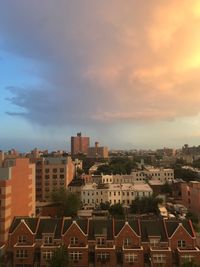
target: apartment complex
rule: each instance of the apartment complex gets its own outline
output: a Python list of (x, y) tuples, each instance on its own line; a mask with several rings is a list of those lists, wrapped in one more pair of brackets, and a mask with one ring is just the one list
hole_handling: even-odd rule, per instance
[(72, 180), (74, 176), (75, 167), (71, 157), (45, 157), (47, 158), (42, 158), (32, 159), (33, 163), (34, 161), (36, 165), (36, 200), (39, 201), (50, 201), (51, 197), (51, 193), (60, 189), (61, 188), (67, 188), (68, 185)]
[(167, 220), (120, 220), (110, 219), (106, 220), (100, 219), (81, 219), (73, 220), (69, 218), (58, 219), (48, 218), (25, 218), (27, 217), (20, 218), (18, 217), (14, 219), (9, 231), (9, 246), (7, 252), (11, 263), (13, 267), (23, 266), (30, 267), (34, 266), (47, 267), (48, 263), (56, 249), (63, 245), (67, 248), (70, 262), (72, 267), (86, 267), (90, 266), (101, 267), (127, 267), (131, 266), (140, 267), (148, 266), (155, 267), (174, 267), (180, 266), (185, 262), (191, 262), (198, 263), (200, 260), (200, 252), (196, 245), (196, 236), (190, 221)]
[(196, 181), (192, 181), (188, 183), (185, 183), (187, 182), (181, 184), (181, 188), (182, 202), (185, 207), (187, 207), (188, 210), (199, 216), (200, 216), (200, 182)]
[(169, 183), (174, 181), (174, 170), (172, 169), (156, 168), (149, 166), (151, 167), (145, 167), (145, 169), (140, 171), (134, 171), (130, 174), (132, 175), (134, 180), (136, 181), (149, 180), (158, 180), (164, 183), (168, 182)]
[(154, 193), (148, 184), (131, 184), (127, 183), (123, 184), (98, 184), (92, 183), (94, 184), (88, 184), (84, 185), (81, 189), (81, 200), (83, 204), (95, 205), (99, 205), (100, 203), (104, 203), (109, 202), (111, 205), (119, 203), (125, 205), (131, 205), (136, 197), (148, 197), (150, 196)]
[(90, 138), (88, 137), (83, 137), (81, 133), (77, 133), (77, 136), (72, 136), (71, 139), (71, 155), (73, 156), (79, 154), (87, 154), (90, 143)]
[(100, 142), (95, 142), (95, 146), (93, 147), (89, 147), (87, 153), (87, 158), (98, 159), (96, 160), (101, 159), (108, 159), (108, 147), (101, 146), (100, 148), (99, 143)]
[(141, 183), (151, 181), (157, 181), (164, 184), (165, 183), (172, 183), (174, 180), (174, 171), (173, 169), (169, 169), (159, 168), (161, 169), (153, 168), (148, 168), (143, 170), (139, 170), (131, 171), (133, 172), (129, 175), (118, 174), (114, 175), (102, 175), (104, 174), (98, 175), (83, 175), (83, 179), (87, 182), (104, 183)]
[(3, 153), (0, 153), (0, 246), (4, 245), (7, 241), (8, 237), (8, 232), (14, 216), (35, 216), (35, 168), (34, 164), (30, 164), (28, 159), (16, 158), (18, 159), (3, 159)]

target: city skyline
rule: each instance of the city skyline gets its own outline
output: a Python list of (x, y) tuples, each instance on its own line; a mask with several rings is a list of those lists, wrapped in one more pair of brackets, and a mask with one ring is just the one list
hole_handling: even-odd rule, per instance
[(198, 0), (186, 1), (171, 0), (167, 1), (129, 1), (125, 3), (120, 1), (94, 1), (88, 0), (80, 2), (64, 0), (54, 1), (30, 1), (20, 0), (16, 2), (9, 0), (0, 3), (0, 113), (1, 123), (0, 130), (1, 150), (7, 150), (13, 148), (24, 151), (37, 147), (52, 150), (61, 149), (70, 151), (70, 137), (80, 131), (85, 135), (93, 138), (92, 143), (97, 140), (104, 145), (113, 148), (135, 149), (168, 147), (179, 148), (185, 143), (192, 145), (200, 145), (200, 120), (199, 109), (200, 95), (199, 91), (200, 81), (199, 75), (200, 63), (199, 39), (200, 27), (200, 5)]

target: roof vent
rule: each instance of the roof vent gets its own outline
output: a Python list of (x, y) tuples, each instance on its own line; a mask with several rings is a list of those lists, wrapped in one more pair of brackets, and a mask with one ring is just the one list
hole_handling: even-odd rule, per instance
[(21, 219), (21, 223), (25, 223), (25, 220), (23, 219)]
[(125, 223), (125, 225), (128, 225), (129, 224), (127, 220)]

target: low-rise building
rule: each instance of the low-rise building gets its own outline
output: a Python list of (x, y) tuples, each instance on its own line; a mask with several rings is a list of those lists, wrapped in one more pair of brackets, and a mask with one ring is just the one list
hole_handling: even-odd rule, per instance
[(152, 196), (153, 192), (149, 185), (145, 183), (135, 184), (128, 183), (120, 184), (110, 184), (112, 183), (104, 184), (98, 184), (95, 183), (91, 184), (86, 184), (81, 190), (81, 199), (83, 204), (88, 204), (99, 205), (100, 203), (104, 203), (108, 202), (112, 205), (118, 203), (126, 205), (131, 205), (135, 198), (138, 197), (147, 197)]
[(129, 220), (103, 219), (81, 219), (73, 220), (69, 218), (58, 219), (48, 218), (29, 218), (23, 217), (14, 219), (9, 232), (9, 245), (7, 251), (9, 257), (10, 263), (13, 267), (17, 267), (22, 265), (28, 267), (37, 266), (48, 267), (49, 261), (52, 257), (55, 251), (63, 245), (67, 249), (71, 266), (74, 267), (86, 267), (90, 266), (107, 267), (116, 267), (114, 266), (127, 267), (131, 266), (140, 267), (145, 267), (147, 262), (153, 267), (161, 266), (170, 267), (174, 266), (179, 267), (184, 261), (198, 263), (200, 260), (200, 252), (196, 245), (196, 237), (191, 221), (167, 220), (156, 219), (152, 220)]

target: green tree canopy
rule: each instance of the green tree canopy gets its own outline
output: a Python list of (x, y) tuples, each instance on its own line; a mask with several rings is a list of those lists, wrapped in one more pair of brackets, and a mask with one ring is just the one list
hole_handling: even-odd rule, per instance
[(100, 173), (107, 174), (130, 174), (132, 169), (134, 169), (136, 166), (136, 164), (134, 160), (128, 157), (119, 157), (115, 158), (111, 158), (110, 162), (107, 164), (106, 164), (99, 166), (96, 172), (96, 174), (102, 174)]
[(53, 255), (50, 261), (49, 262), (49, 267), (68, 267), (70, 266), (69, 259), (68, 255), (67, 250), (64, 246), (62, 246), (56, 250)]
[(61, 217), (64, 216), (69, 216), (73, 217), (77, 215), (77, 211), (80, 209), (81, 205), (81, 203), (80, 196), (75, 193), (68, 192), (66, 189), (61, 189), (52, 193), (52, 201), (58, 203), (60, 206), (60, 208), (57, 215)]
[(137, 198), (136, 198), (132, 204), (130, 209), (131, 211), (131, 213), (138, 214), (149, 213), (153, 213), (158, 214), (159, 212), (158, 208), (158, 204), (162, 203), (162, 199), (156, 198), (152, 196), (149, 197)]
[(197, 180), (198, 178), (198, 177), (197, 173), (189, 169), (184, 169), (180, 167), (175, 167), (174, 170), (174, 177), (177, 179), (182, 179), (187, 182), (194, 180)]
[(120, 219), (123, 219), (125, 216), (124, 208), (123, 208), (122, 204), (118, 203), (117, 204), (111, 205), (109, 209), (109, 212), (112, 217)]

